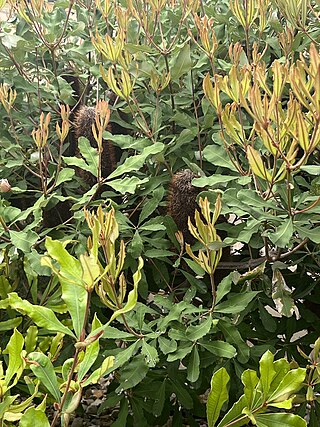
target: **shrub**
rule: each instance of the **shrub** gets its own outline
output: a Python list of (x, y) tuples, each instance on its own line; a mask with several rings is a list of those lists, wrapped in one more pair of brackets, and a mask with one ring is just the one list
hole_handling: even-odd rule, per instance
[[(315, 341), (314, 353), (318, 355), (319, 251), (319, 95), (320, 63), (317, 40), (319, 34), (317, 2), (252, 1), (144, 1), (48, 2), (11, 0), (6, 5), (10, 18), (1, 22), (0, 53), (1, 80), (0, 177), (1, 316), (0, 323), (4, 371), (1, 375), (2, 424), (27, 426), (35, 419), (45, 425), (67, 425), (73, 413), (79, 410), (84, 387), (110, 374), (110, 383), (99, 413), (117, 407), (116, 425), (199, 425), (206, 417), (205, 397), (213, 371), (233, 378), (228, 386), (229, 406), (241, 399), (242, 381), (275, 352), (282, 364), (294, 363), (293, 376), (307, 369), (305, 388), (282, 420), (307, 418), (310, 426), (316, 426), (319, 415), (317, 367), (318, 356), (308, 356)], [(174, 185), (176, 177), (186, 176), (192, 200), (182, 207), (181, 223), (167, 206), (175, 196), (174, 192), (186, 188)], [(81, 111), (89, 111), (80, 132)], [(188, 229), (185, 218), (191, 214)]]

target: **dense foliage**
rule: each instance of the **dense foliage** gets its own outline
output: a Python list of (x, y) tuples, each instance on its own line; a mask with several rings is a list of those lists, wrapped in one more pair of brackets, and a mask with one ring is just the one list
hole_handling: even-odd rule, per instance
[[(2, 350), (0, 376), (0, 426), (68, 425), (75, 411), (80, 414), (83, 389), (108, 376), (110, 381), (100, 413), (117, 407), (114, 426), (198, 425), (241, 426), (251, 422), (259, 426), (317, 426), (320, 418), (319, 393), (319, 357), (320, 189), (320, 107), (319, 2), (304, 0), (189, 0), (57, 1), (51, 4), (44, 0), (1, 0), (2, 14), (0, 38), (0, 105), (2, 118), (0, 128), (0, 346)], [(192, 211), (190, 194), (198, 195), (199, 210), (182, 234), (167, 209), (168, 203), (181, 205), (181, 214)], [(81, 105), (88, 107), (85, 123), (78, 118)], [(193, 172), (184, 173), (178, 186), (176, 174), (187, 169)], [(192, 185), (183, 179), (192, 176)]]

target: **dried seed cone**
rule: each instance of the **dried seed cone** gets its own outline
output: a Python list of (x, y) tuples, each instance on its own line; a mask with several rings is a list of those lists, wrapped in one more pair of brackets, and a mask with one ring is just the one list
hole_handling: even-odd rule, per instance
[(177, 225), (178, 229), (183, 233), (185, 241), (188, 243), (194, 243), (194, 238), (190, 233), (188, 227), (188, 216), (194, 221), (194, 216), (198, 206), (196, 199), (200, 190), (192, 185), (192, 180), (197, 177), (191, 170), (187, 169), (175, 174), (172, 178), (169, 188), (167, 212), (173, 219)]
[[(80, 137), (84, 137), (88, 139), (92, 147), (97, 148), (97, 143), (94, 137), (92, 130), (92, 126), (95, 122), (96, 109), (93, 107), (81, 106), (76, 115), (75, 120), (75, 135), (77, 141)], [(102, 145), (103, 149), (101, 161), (101, 177), (106, 178), (116, 167), (116, 156), (115, 149), (111, 142), (104, 139)], [(88, 183), (92, 185), (96, 182), (95, 179), (89, 172), (81, 170), (79, 173), (82, 178)], [(108, 132), (113, 132), (110, 123), (107, 128)], [(80, 154), (78, 147), (76, 154), (78, 157)]]
[(95, 108), (93, 107), (81, 106), (78, 111), (75, 117), (75, 133), (77, 140), (81, 137), (84, 137), (88, 139), (92, 147), (97, 147), (97, 144), (94, 138), (92, 131), (92, 124), (95, 123)]

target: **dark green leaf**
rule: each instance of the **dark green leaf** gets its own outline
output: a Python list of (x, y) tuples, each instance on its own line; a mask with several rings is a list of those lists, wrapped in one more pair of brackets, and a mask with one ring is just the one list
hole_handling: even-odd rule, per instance
[(199, 342), (199, 344), (216, 356), (226, 358), (232, 358), (236, 356), (237, 352), (235, 348), (235, 347), (228, 343), (223, 341), (217, 340), (218, 341)]
[(198, 380), (200, 373), (200, 359), (198, 350), (197, 345), (194, 345), (190, 356), (188, 365), (187, 366), (187, 377), (188, 381), (192, 382), (196, 382)]
[(190, 71), (192, 66), (192, 62), (190, 54), (190, 48), (189, 43), (185, 43), (185, 44), (182, 49), (180, 49), (175, 61), (170, 70), (171, 72), (171, 76), (173, 80), (177, 80), (178, 79)]
[(208, 318), (204, 321), (198, 325), (193, 325), (188, 327), (186, 333), (187, 338), (191, 341), (195, 341), (201, 338), (207, 334), (208, 334), (211, 328), (212, 324), (212, 317), (208, 315)]
[(129, 363), (123, 368), (120, 371), (120, 376), (119, 385), (115, 392), (119, 392), (118, 393), (128, 389), (132, 388), (141, 382), (145, 377), (149, 369), (148, 365), (146, 363), (144, 355), (138, 355)]
[(230, 296), (227, 301), (221, 303), (216, 306), (215, 305), (214, 311), (217, 312), (228, 314), (239, 313), (245, 309), (246, 309), (248, 305), (260, 292), (261, 291), (251, 291), (244, 293)]

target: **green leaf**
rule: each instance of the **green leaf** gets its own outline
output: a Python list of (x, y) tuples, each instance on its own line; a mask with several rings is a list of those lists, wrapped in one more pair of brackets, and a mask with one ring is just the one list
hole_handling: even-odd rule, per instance
[(176, 360), (181, 360), (185, 358), (192, 350), (193, 348), (193, 344), (184, 342), (185, 343), (181, 343), (175, 352), (169, 354), (167, 358), (168, 362), (172, 362)]
[(146, 342), (144, 338), (142, 344), (141, 354), (145, 356), (145, 361), (147, 365), (147, 366), (151, 368), (156, 366), (156, 365), (159, 360), (158, 352), (157, 352), (156, 348)]
[(272, 353), (268, 350), (269, 351), (265, 352), (261, 358), (259, 363), (260, 367), (260, 381), (261, 389), (263, 396), (264, 400), (267, 400), (267, 397), (269, 392), (270, 386), (276, 374), (276, 372), (273, 366), (274, 357)]
[(168, 250), (156, 249), (150, 249), (146, 251), (145, 252), (145, 257), (154, 258), (160, 258), (167, 257), (171, 257), (177, 255), (173, 252), (167, 251)]
[(10, 230), (9, 233), (12, 244), (18, 249), (26, 253), (26, 252), (30, 252), (33, 245), (37, 242), (39, 238), (38, 234), (31, 230), (23, 231), (19, 231)]
[(96, 384), (107, 372), (111, 372), (112, 369), (113, 371), (114, 361), (115, 360), (114, 356), (107, 356), (103, 361), (100, 367), (94, 371), (93, 372), (82, 384), (83, 388), (91, 384)]
[(98, 151), (96, 148), (92, 147), (88, 139), (84, 137), (80, 137), (79, 139), (78, 137), (78, 146), (81, 154), (86, 161), (88, 166), (87, 166), (86, 170), (90, 172), (91, 172), (96, 178), (98, 174), (98, 170), (99, 156)]
[(212, 187), (221, 184), (230, 182), (238, 179), (240, 177), (236, 176), (231, 176), (225, 175), (215, 174), (213, 175), (208, 177), (204, 177), (198, 178), (192, 180), (192, 184), (196, 187), (205, 187), (207, 186)]
[(127, 425), (127, 419), (129, 411), (128, 399), (124, 398), (121, 401), (120, 405), (120, 409), (118, 413), (116, 421), (115, 420), (112, 424), (112, 427), (122, 427)]
[(157, 197), (152, 197), (145, 203), (141, 211), (139, 218), (139, 224), (143, 223), (156, 209), (159, 205), (161, 198)]
[(230, 292), (231, 287), (233, 279), (233, 273), (230, 273), (227, 277), (223, 278), (223, 279), (219, 284), (217, 288), (216, 295), (216, 304), (218, 304), (223, 298), (226, 295)]
[(136, 188), (148, 182), (150, 178), (146, 178), (140, 179), (136, 177), (122, 177), (124, 178), (117, 179), (110, 181), (107, 182), (107, 185), (111, 187), (116, 191), (123, 195), (128, 193), (130, 194), (134, 194), (136, 190)]
[(129, 339), (134, 337), (135, 336), (131, 333), (124, 331), (122, 331), (114, 327), (108, 326), (105, 329), (104, 327), (104, 332), (102, 336), (104, 338), (113, 340), (118, 339), (124, 340)]
[(197, 381), (199, 377), (200, 373), (200, 359), (198, 350), (197, 345), (194, 345), (190, 356), (188, 365), (187, 366), (187, 379), (192, 383)]
[(176, 80), (178, 79), (190, 71), (192, 66), (192, 62), (190, 54), (190, 48), (189, 43), (186, 43), (179, 51), (178, 55), (175, 60), (173, 65), (170, 68), (172, 80)]
[(230, 344), (226, 342), (218, 340), (217, 341), (199, 342), (200, 345), (213, 354), (219, 357), (226, 358), (230, 359), (235, 357), (237, 353), (236, 348)]
[[(203, 151), (203, 155), (206, 160), (216, 166), (220, 166), (236, 172), (237, 171), (235, 167), (231, 161), (224, 146), (223, 147), (223, 143), (221, 140), (221, 145), (217, 144), (216, 143), (207, 145)], [(214, 139), (215, 135), (213, 135)]]
[(128, 248), (128, 253), (130, 253), (131, 254), (133, 258), (137, 258), (141, 255), (143, 248), (143, 241), (137, 229), (132, 239)]
[(294, 230), (293, 225), (292, 219), (288, 218), (287, 220), (283, 221), (279, 227), (277, 227), (275, 232), (269, 233), (268, 232), (268, 236), (273, 243), (279, 247), (282, 248), (289, 244), (291, 238)]
[[(246, 400), (245, 395), (242, 395), (239, 400), (235, 403), (223, 418), (220, 422), (217, 427), (223, 427), (227, 425), (232, 422), (232, 427), (239, 427), (245, 425), (247, 425), (249, 421), (247, 417), (243, 418), (243, 411), (246, 406)], [(241, 421), (236, 422), (237, 418), (243, 420)]]
[(45, 244), (47, 250), (50, 257), (57, 261), (61, 268), (57, 270), (50, 262), (46, 262), (47, 258), (42, 259), (42, 263), (49, 265), (58, 276), (62, 289), (62, 293), (61, 297), (66, 304), (72, 319), (73, 327), (77, 337), (80, 338), (84, 324), (88, 294), (84, 286), (82, 275), (83, 274), (80, 261), (70, 255), (64, 247), (62, 242), (47, 237)]
[(248, 305), (260, 292), (261, 291), (249, 291), (249, 292), (233, 295), (228, 298), (227, 301), (221, 303), (215, 306), (214, 311), (226, 314), (230, 314), (239, 313), (245, 309), (246, 309)]
[(204, 336), (209, 333), (210, 330), (212, 325), (212, 317), (208, 315), (208, 318), (204, 321), (198, 325), (188, 327), (186, 333), (186, 337), (191, 341), (196, 341)]
[[(81, 169), (89, 172), (92, 173), (90, 168), (83, 158), (77, 157), (65, 157), (63, 156), (64, 163), (68, 165), (69, 166), (75, 166)], [(97, 173), (97, 171), (95, 171), (95, 176)]]
[(26, 314), (39, 326), (51, 331), (55, 332), (60, 332), (75, 338), (75, 337), (72, 331), (61, 323), (56, 317), (54, 313), (51, 309), (44, 307), (30, 304), (27, 300), (23, 300), (15, 293), (10, 293), (8, 297), (8, 302), (11, 307), (12, 308), (24, 314)]
[(197, 276), (203, 277), (205, 275), (205, 271), (194, 261), (184, 257), (182, 259), (186, 262), (189, 267), (195, 272)]
[(150, 155), (154, 155), (160, 153), (165, 148), (164, 144), (160, 142), (156, 142), (156, 143), (152, 145), (145, 148), (142, 153), (137, 155), (128, 157), (123, 164), (117, 167), (117, 169), (108, 176), (108, 180), (112, 179), (119, 176), (132, 171), (138, 171), (144, 164), (146, 160)]
[(108, 372), (109, 373), (122, 366), (127, 362), (128, 362), (133, 355), (136, 354), (137, 350), (141, 347), (141, 341), (139, 340), (130, 345), (125, 349), (121, 349), (115, 356), (114, 364), (113, 365)]
[(47, 417), (44, 412), (33, 407), (31, 407), (26, 410), (23, 414), (20, 420), (19, 427), (32, 427), (37, 426), (46, 427), (50, 427), (50, 424)]
[(241, 377), (241, 380), (244, 385), (244, 394), (246, 398), (247, 406), (250, 411), (252, 408), (252, 404), (254, 397), (255, 393), (255, 389), (259, 381), (258, 377), (256, 372), (250, 369), (246, 369), (243, 373)]
[(163, 410), (165, 402), (165, 396), (166, 382), (166, 378), (164, 378), (156, 396), (155, 395), (155, 399), (152, 410), (154, 416), (159, 417), (161, 414)]
[(219, 416), (221, 409), (224, 404), (228, 399), (227, 385), (230, 379), (230, 378), (225, 368), (222, 367), (217, 371), (213, 374), (211, 381), (211, 388), (208, 396), (207, 405), (207, 415), (208, 427), (214, 427), (215, 424)]
[(295, 397), (295, 395), (292, 395), (294, 396), (286, 400), (284, 400), (280, 402), (273, 402), (269, 403), (268, 402), (269, 406), (275, 407), (281, 409), (291, 409), (293, 405), (293, 401)]
[(34, 374), (54, 398), (56, 402), (60, 402), (61, 396), (58, 381), (52, 364), (50, 360), (47, 356), (42, 353), (36, 352), (28, 354), (27, 358), (31, 369)]
[(23, 362), (21, 354), (24, 345), (24, 341), (23, 337), (20, 332), (15, 329), (4, 351), (6, 353), (9, 355), (9, 361), (8, 366), (6, 371), (5, 380), (6, 385), (8, 386), (10, 381), (14, 375), (18, 375), (17, 376), (15, 383), (23, 372), (19, 372)]
[[(100, 347), (99, 338), (85, 348), (85, 354), (82, 361), (81, 362), (78, 367), (78, 380), (80, 381), (83, 379), (90, 369), (95, 362), (99, 354)], [(101, 326), (101, 324), (95, 316), (92, 328), (93, 330), (96, 329)]]
[(172, 339), (168, 339), (164, 337), (160, 336), (159, 335), (158, 341), (160, 349), (164, 355), (175, 352), (177, 349), (177, 343), (176, 341)]
[(232, 324), (228, 321), (223, 320), (219, 320), (218, 327), (222, 332), (228, 342), (235, 345), (237, 349), (237, 358), (240, 363), (247, 363), (249, 359), (250, 355), (250, 350), (248, 346), (244, 341), (241, 336), (241, 335), (236, 326)]
[(149, 370), (149, 368), (145, 361), (145, 357), (143, 355), (139, 355), (134, 358), (124, 368), (120, 370), (120, 374), (119, 385), (116, 391), (118, 393), (128, 389), (132, 388), (138, 384), (144, 379), (146, 375)]
[(1, 332), (11, 330), (19, 326), (21, 323), (23, 319), (22, 317), (16, 317), (16, 318), (5, 320), (7, 321), (0, 322), (0, 330)]
[(64, 182), (66, 182), (72, 180), (75, 174), (75, 170), (70, 168), (63, 168), (59, 173), (56, 183), (56, 187), (57, 187)]
[(306, 427), (307, 425), (306, 421), (301, 418), (300, 416), (292, 414), (276, 413), (271, 413), (269, 414), (258, 414), (256, 417), (257, 427)]
[(278, 360), (277, 360), (273, 363), (273, 367), (276, 373), (271, 384), (270, 390), (269, 391), (269, 395), (273, 394), (273, 393), (277, 388), (282, 381), (285, 376), (290, 370), (290, 365), (289, 363), (286, 359), (282, 358)]
[(306, 172), (312, 175), (320, 175), (320, 166), (316, 165), (305, 165), (300, 167), (301, 170)]
[(259, 301), (259, 314), (263, 325), (266, 330), (270, 332), (275, 332), (277, 328), (277, 324), (273, 316), (271, 316), (267, 310), (265, 308), (263, 304)]
[(298, 368), (289, 371), (282, 380), (277, 388), (268, 398), (268, 402), (278, 402), (289, 399), (293, 393), (297, 392), (303, 387), (306, 375), (306, 369), (302, 368)]
[(312, 229), (310, 229), (305, 226), (299, 226), (295, 224), (295, 228), (296, 230), (299, 234), (301, 238), (308, 238), (313, 242), (317, 244), (320, 244), (320, 232), (319, 227), (316, 227)]
[(172, 387), (173, 391), (176, 395), (180, 403), (184, 408), (188, 409), (192, 409), (193, 407), (193, 401), (185, 386), (185, 384), (182, 384), (179, 380), (171, 378)]

